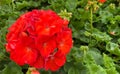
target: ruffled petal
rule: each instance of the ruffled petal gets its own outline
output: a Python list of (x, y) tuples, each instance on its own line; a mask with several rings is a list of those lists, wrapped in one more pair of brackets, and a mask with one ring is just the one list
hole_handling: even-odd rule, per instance
[(38, 44), (39, 51), (41, 55), (41, 56), (45, 58), (49, 56), (50, 54), (51, 53), (55, 50), (56, 46), (56, 41), (53, 39), (52, 39), (48, 41), (43, 43)]
[(68, 54), (69, 53), (72, 46), (72, 33), (70, 29), (69, 28), (65, 28), (59, 33), (58, 34), (56, 40), (58, 44), (57, 43), (58, 47), (58, 51), (59, 50), (64, 54)]
[(35, 62), (30, 65), (33, 66), (36, 68), (40, 69), (44, 67), (44, 61), (43, 57), (39, 55), (39, 56)]

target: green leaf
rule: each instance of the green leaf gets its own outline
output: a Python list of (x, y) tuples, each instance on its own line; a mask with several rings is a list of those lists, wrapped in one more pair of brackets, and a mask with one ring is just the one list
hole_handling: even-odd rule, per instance
[(48, 0), (48, 3), (52, 4), (53, 3), (58, 1), (56, 0)]
[(107, 74), (119, 74), (116, 70), (115, 65), (112, 58), (107, 56), (106, 54), (103, 54), (104, 64), (105, 65)]
[(102, 55), (101, 55), (99, 50), (96, 48), (90, 48), (90, 49), (87, 54), (91, 54), (91, 55), (95, 61), (96, 64), (101, 65), (103, 64), (103, 60)]
[(69, 68), (70, 70), (71, 64), (70, 63), (66, 63), (64, 66), (65, 73), (66, 72), (68, 72)]
[(99, 65), (92, 63), (93, 64), (88, 64), (86, 65), (89, 71), (88, 70), (88, 74), (107, 74), (105, 70), (103, 69), (105, 68), (103, 68)]
[(9, 4), (13, 1), (11, 0), (0, 0), (0, 5)]
[(116, 64), (116, 69), (118, 72), (119, 74), (120, 72), (120, 65), (118, 64)]
[(108, 11), (103, 10), (105, 11), (100, 10), (102, 11), (99, 12), (102, 23), (106, 23), (104, 24), (108, 23), (108, 19), (112, 18), (113, 16), (113, 14)]
[(67, 0), (65, 5), (68, 10), (70, 11), (74, 11), (74, 10), (77, 6), (77, 2), (79, 1), (75, 0)]
[(68, 70), (68, 74), (79, 74), (79, 70), (73, 67), (72, 67)]
[(1, 74), (23, 74), (21, 67), (20, 67), (16, 64), (13, 62), (11, 62), (7, 65), (6, 65), (4, 69), (3, 69)]
[(97, 41), (102, 42), (108, 42), (112, 39), (109, 35), (104, 32), (99, 31), (99, 30), (94, 28), (93, 31), (93, 35), (92, 33), (93, 39), (94, 37)]
[(40, 70), (40, 74), (54, 74), (50, 71)]
[(85, 62), (86, 60), (86, 64), (87, 70), (88, 68), (87, 74), (106, 74), (106, 72), (102, 66), (101, 68), (101, 66), (96, 64), (94, 59), (93, 58), (92, 56), (90, 61), (90, 56), (88, 57), (87, 55)]
[[(89, 55), (89, 57), (87, 54), (86, 59), (87, 60), (83, 60), (86, 62), (86, 66), (88, 70), (87, 73), (90, 74), (107, 74), (103, 67), (101, 67), (101, 66), (96, 64), (95, 61), (92, 56)], [(91, 60), (90, 58), (91, 56)]]
[(16, 2), (17, 8), (19, 10), (20, 10), (30, 5), (28, 3), (27, 1), (23, 1), (22, 3), (20, 2)]
[[(90, 50), (89, 48), (88, 52), (87, 50), (85, 54), (84, 52), (84, 62), (87, 69), (87, 74), (107, 74), (104, 68), (100, 65), (98, 65), (102, 63), (100, 62), (99, 64), (98, 61), (102, 61), (101, 58), (100, 53), (99, 53), (94, 49)], [(94, 50), (96, 51), (93, 51)]]
[(103, 54), (104, 64), (106, 68), (114, 67), (114, 64), (112, 58), (109, 57), (105, 54)]
[(42, 3), (39, 1), (35, 2), (37, 1), (23, 1), (21, 2), (16, 2), (16, 10), (21, 10), (25, 8), (29, 9), (30, 8), (37, 7)]
[(116, 15), (115, 18), (117, 20), (120, 22), (120, 15)]
[(111, 42), (108, 42), (106, 46), (106, 50), (110, 52), (112, 54), (116, 54), (114, 55), (120, 56), (120, 52), (119, 45), (115, 43)]
[(66, 9), (64, 6), (65, 6), (65, 1), (63, 0), (48, 0), (48, 1), (50, 4), (50, 6), (46, 8), (48, 9), (52, 9), (57, 12), (59, 13), (60, 11)]

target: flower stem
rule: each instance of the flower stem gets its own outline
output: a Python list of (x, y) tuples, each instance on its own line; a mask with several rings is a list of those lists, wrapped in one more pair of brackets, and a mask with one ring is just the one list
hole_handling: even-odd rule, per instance
[(12, 3), (12, 9), (14, 12), (15, 7), (14, 2), (14, 0), (12, 0), (11, 5)]
[(91, 32), (92, 34), (93, 26), (93, 12), (91, 7), (90, 12), (90, 22)]

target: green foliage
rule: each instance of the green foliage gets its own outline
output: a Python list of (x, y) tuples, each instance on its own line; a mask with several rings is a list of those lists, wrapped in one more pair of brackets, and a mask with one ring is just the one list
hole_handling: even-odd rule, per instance
[(96, 12), (93, 12), (93, 20), (92, 25), (93, 23), (93, 28), (91, 31), (90, 23), (90, 19), (91, 15), (89, 10), (85, 10), (86, 5), (88, 0), (0, 0), (0, 74), (25, 74), (28, 67), (21, 67), (12, 62), (9, 58), (9, 54), (5, 52), (5, 46), (6, 40), (5, 40), (8, 27), (22, 14), (33, 9), (51, 9), (57, 12), (58, 14), (61, 11), (67, 10), (68, 12), (72, 13), (72, 17), (70, 21), (69, 27), (72, 29), (73, 33), (73, 39), (74, 43), (70, 53), (67, 56), (67, 60), (65, 65), (59, 70), (55, 72), (40, 70), (41, 74), (119, 74), (120, 72), (120, 62), (119, 64), (120, 58), (120, 46), (119, 48), (120, 42), (120, 4), (119, 0), (105, 0), (108, 2), (103, 3), (98, 9)]
[(116, 70), (115, 65), (111, 57), (109, 57), (105, 54), (103, 54), (104, 63), (106, 70), (107, 74), (119, 74)]
[(110, 52), (110, 53), (115, 55), (120, 56), (120, 52), (119, 45), (111, 42), (109, 43), (107, 43), (106, 48), (106, 50)]
[(5, 66), (5, 67), (1, 72), (1, 74), (23, 74), (21, 70), (21, 67), (17, 65), (13, 62), (10, 62), (9, 64)]

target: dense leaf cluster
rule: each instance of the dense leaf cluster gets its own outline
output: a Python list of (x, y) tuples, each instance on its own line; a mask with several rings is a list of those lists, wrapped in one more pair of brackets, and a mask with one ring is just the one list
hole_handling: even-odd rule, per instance
[(67, 61), (66, 63), (59, 71), (55, 72), (41, 70), (41, 74), (119, 74), (120, 72), (120, 1), (118, 0), (107, 0), (97, 11), (93, 13), (93, 29), (91, 33), (90, 20), (90, 12), (89, 10), (85, 10), (85, 6), (87, 5), (87, 0), (0, 0), (0, 74), (24, 74), (29, 66), (25, 66), (21, 67), (10, 61), (9, 56), (9, 54), (5, 52), (5, 47), (4, 47), (6, 42), (5, 40), (5, 36), (7, 32), (7, 28), (22, 14), (33, 9), (51, 9), (58, 13), (62, 10), (66, 9), (67, 11), (72, 13), (72, 18), (70, 19), (70, 23), (69, 25), (71, 28), (73, 32), (73, 38), (74, 44), (72, 49), (70, 53), (67, 57)]

